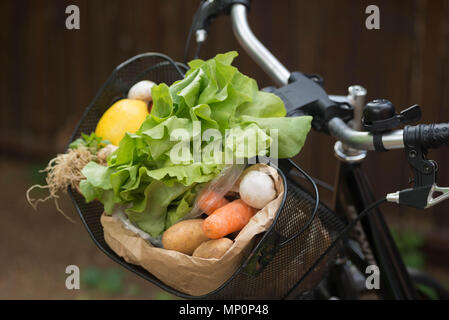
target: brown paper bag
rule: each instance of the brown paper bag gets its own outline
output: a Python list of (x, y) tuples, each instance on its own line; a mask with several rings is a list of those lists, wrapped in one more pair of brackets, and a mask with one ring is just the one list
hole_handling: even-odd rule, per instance
[(103, 226), (105, 239), (112, 250), (125, 259), (129, 263), (141, 266), (167, 285), (184, 293), (195, 296), (207, 294), (221, 286), (236, 270), (240, 265), (245, 255), (253, 248), (255, 236), (266, 231), (271, 225), (282, 202), (284, 191), (283, 181), (276, 170), (266, 165), (259, 164), (250, 168), (267, 172), (274, 179), (277, 197), (255, 215), (235, 239), (232, 247), (219, 259), (205, 259), (191, 256), (174, 251), (155, 247), (130, 230), (125, 228), (122, 222), (115, 218), (105, 215), (100, 218)]

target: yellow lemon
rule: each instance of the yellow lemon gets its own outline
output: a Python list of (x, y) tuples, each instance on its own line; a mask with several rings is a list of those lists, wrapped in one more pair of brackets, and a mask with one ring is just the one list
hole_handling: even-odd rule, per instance
[(114, 145), (118, 146), (121, 140), (124, 136), (126, 132), (134, 133), (138, 130), (149, 113), (147, 104), (145, 102), (138, 100), (126, 99), (122, 99), (113, 104), (102, 116), (97, 125), (95, 133), (104, 139), (109, 141)]

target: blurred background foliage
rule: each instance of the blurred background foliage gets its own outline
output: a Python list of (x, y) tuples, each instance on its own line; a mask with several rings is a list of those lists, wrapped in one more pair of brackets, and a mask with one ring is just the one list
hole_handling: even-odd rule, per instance
[(407, 266), (420, 270), (424, 270), (426, 258), (423, 249), (424, 242), (425, 240), (424, 236), (412, 230), (407, 230), (399, 231), (393, 228), (392, 234), (404, 261)]

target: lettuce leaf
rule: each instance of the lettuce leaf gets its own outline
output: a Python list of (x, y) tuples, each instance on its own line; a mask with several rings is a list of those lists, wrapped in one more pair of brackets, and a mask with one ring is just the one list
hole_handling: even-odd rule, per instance
[(89, 149), (92, 154), (96, 154), (99, 150), (105, 146), (111, 143), (107, 140), (104, 140), (93, 132), (89, 135), (82, 133), (80, 138), (77, 139), (71, 143), (70, 142), (69, 148), (72, 149), (76, 149), (80, 147), (85, 147)]
[[(223, 162), (230, 153), (234, 160), (251, 158), (257, 155), (267, 155), (283, 158), (293, 157), (300, 152), (310, 128), (311, 117), (286, 118), (285, 106), (280, 98), (270, 93), (260, 91), (255, 80), (243, 75), (231, 64), (238, 55), (235, 51), (219, 55), (209, 60), (194, 60), (189, 63), (190, 68), (185, 77), (169, 86), (163, 83), (152, 87), (153, 106), (151, 112), (136, 133), (127, 133), (121, 141), (118, 149), (109, 159), (108, 165), (104, 166), (91, 162), (82, 170), (86, 180), (82, 181), (80, 188), (87, 202), (97, 199), (104, 204), (106, 214), (111, 212), (116, 204), (125, 207), (130, 220), (140, 228), (154, 237), (160, 236), (164, 230), (181, 219), (190, 211), (199, 189), (217, 176), (225, 166)], [(218, 135), (208, 135), (209, 129), (215, 129)]]

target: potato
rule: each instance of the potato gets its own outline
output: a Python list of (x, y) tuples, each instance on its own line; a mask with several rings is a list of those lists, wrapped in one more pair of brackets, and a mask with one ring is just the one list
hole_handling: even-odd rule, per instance
[(162, 237), (163, 248), (169, 250), (174, 250), (185, 254), (192, 255), (192, 254), (198, 246), (209, 239), (204, 233), (202, 226), (204, 219), (192, 219), (190, 220), (184, 220), (175, 224), (165, 231)]
[(208, 259), (213, 258), (220, 259), (228, 250), (233, 244), (233, 241), (227, 238), (219, 238), (221, 239), (211, 240), (204, 242), (194, 251), (193, 256)]

